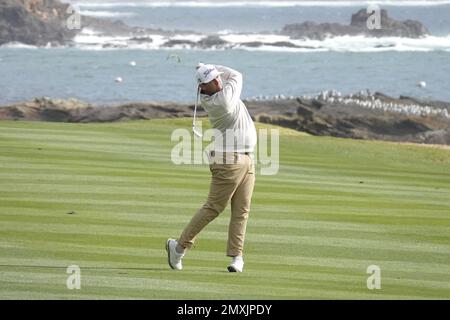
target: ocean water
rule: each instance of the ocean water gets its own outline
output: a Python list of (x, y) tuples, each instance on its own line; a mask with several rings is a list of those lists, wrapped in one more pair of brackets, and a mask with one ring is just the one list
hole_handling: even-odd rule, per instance
[[(73, 1), (80, 9), (83, 14), (101, 17), (118, 18), (130, 25), (164, 29), (169, 30), (190, 30), (200, 32), (218, 32), (222, 31), (235, 32), (255, 32), (281, 30), (285, 24), (296, 23), (309, 20), (317, 22), (337, 22), (349, 25), (352, 14), (363, 8), (367, 8), (367, 1), (259, 1), (255, 2), (197, 1), (165, 2), (154, 1), (132, 2), (123, 1), (113, 2), (108, 1), (99, 2), (95, 1)], [(400, 20), (412, 19), (421, 21), (429, 28), (432, 34), (439, 35), (450, 35), (450, 1), (439, 2), (429, 1), (380, 1), (380, 8), (388, 10), (390, 16)]]
[[(93, 30), (85, 30), (76, 39), (76, 47), (36, 48), (15, 43), (0, 46), (0, 106), (41, 96), (60, 98), (74, 97), (97, 104), (155, 100), (174, 101), (193, 101), (195, 97), (194, 67), (199, 62), (228, 65), (241, 71), (244, 75), (243, 97), (272, 97), (276, 95), (293, 96), (318, 93), (323, 90), (334, 89), (345, 94), (367, 89), (397, 96), (401, 94), (424, 98), (450, 101), (450, 1), (381, 2), (381, 8), (387, 9), (392, 17), (403, 20), (414, 19), (422, 21), (429, 29), (432, 35), (423, 39), (347, 37), (339, 37), (322, 41), (296, 40), (272, 34), (286, 24), (307, 21), (349, 23), (351, 14), (368, 5), (361, 1), (310, 2), (304, 1), (212, 2), (95, 1), (75, 1), (82, 13), (94, 16), (120, 19), (131, 25), (174, 30), (192, 30), (190, 34), (175, 34), (169, 37), (151, 35), (153, 43), (136, 43), (125, 37), (106, 37)], [(217, 33), (231, 44), (225, 48), (203, 50), (185, 46), (165, 49), (161, 44), (170, 39), (198, 40), (210, 33)], [(311, 47), (307, 49), (270, 46), (276, 40)], [(254, 48), (244, 46), (248, 41), (263, 41), (266, 45)], [(418, 88), (417, 81), (426, 81), (427, 88)], [(120, 76), (124, 82), (114, 82)], [(129, 65), (132, 60), (136, 66)]]

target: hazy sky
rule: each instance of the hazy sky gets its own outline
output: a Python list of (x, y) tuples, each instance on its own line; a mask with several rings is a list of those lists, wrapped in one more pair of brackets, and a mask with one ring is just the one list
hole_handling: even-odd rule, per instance
[[(61, 0), (64, 2), (181, 2), (192, 1), (194, 0)], [(231, 2), (235, 1), (242, 2), (250, 2), (248, 1), (256, 2), (273, 1), (277, 0), (219, 0), (222, 2)], [(390, 0), (390, 2), (399, 2), (406, 1), (410, 2), (413, 1), (431, 1), (435, 2), (444, 1), (446, 0)], [(370, 1), (377, 2), (377, 0), (348, 0), (344, 1), (366, 2)], [(333, 2), (333, 0), (301, 0), (304, 1), (312, 1), (310, 2), (319, 1), (323, 2), (326, 1)], [(195, 0), (200, 2), (202, 1), (211, 2), (214, 0)], [(283, 1), (299, 1), (297, 0), (280, 0)], [(387, 0), (378, 0), (378, 1), (382, 2)]]
[(419, 2), (423, 4), (427, 2), (431, 2), (435, 3), (441, 2), (448, 3), (450, 0), (59, 0), (67, 3), (93, 3), (97, 3), (132, 2), (137, 3), (141, 2), (144, 3), (161, 2), (165, 3), (188, 2), (219, 2), (223, 3), (242, 2), (278, 2), (276, 1), (285, 2), (320, 2), (322, 6), (325, 2), (333, 2), (350, 3), (348, 2), (365, 3), (370, 2), (383, 4), (383, 2), (392, 3), (398, 2), (396, 3), (406, 2), (408, 3)]

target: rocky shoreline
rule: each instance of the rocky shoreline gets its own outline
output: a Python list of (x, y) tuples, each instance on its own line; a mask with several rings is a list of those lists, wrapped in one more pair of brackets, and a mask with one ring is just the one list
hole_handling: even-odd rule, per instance
[(69, 4), (56, 0), (0, 0), (0, 45), (11, 43), (19, 43), (41, 47), (52, 46), (70, 46), (75, 45), (73, 41), (76, 36), (81, 33), (84, 28), (93, 29), (104, 35), (117, 36), (128, 36), (133, 37), (139, 40), (149, 33), (159, 35), (163, 35), (172, 34), (172, 32), (156, 29), (133, 27), (127, 25), (120, 20), (113, 20), (80, 15), (80, 29), (73, 25), (69, 28), (68, 23), (76, 12)]
[[(347, 138), (450, 145), (450, 102), (424, 101), (410, 97), (402, 96), (394, 98), (381, 93), (372, 93), (365, 91), (345, 96), (335, 91), (325, 91), (313, 96), (285, 97), (279, 96), (268, 100), (255, 97), (244, 101), (252, 117), (259, 122), (273, 124), (321, 136), (330, 136)], [(79, 123), (123, 121), (145, 119), (192, 117), (194, 103), (157, 102), (128, 103), (111, 105), (94, 105), (74, 99), (61, 100), (46, 98), (37, 98), (31, 101), (0, 107), (0, 120), (12, 120), (45, 121)], [(206, 116), (206, 112), (200, 108), (199, 117)]]
[[(78, 35), (83, 35), (83, 30), (92, 30), (104, 36), (118, 36), (127, 37), (131, 43), (148, 43), (153, 41), (152, 36), (158, 35), (169, 36), (188, 34), (193, 35), (199, 33), (183, 30), (167, 30), (131, 27), (119, 20), (113, 20), (80, 15), (80, 28), (71, 30), (67, 25), (70, 18), (75, 13), (67, 3), (63, 3), (58, 0), (0, 0), (0, 45), (17, 42), (40, 47), (51, 46), (75, 46), (74, 38)], [(397, 37), (418, 38), (429, 35), (429, 31), (421, 22), (412, 20), (398, 21), (389, 17), (386, 10), (380, 10), (381, 29), (371, 30), (366, 26), (369, 15), (364, 8), (352, 15), (350, 25), (344, 25), (336, 23), (317, 23), (309, 21), (287, 25), (280, 31), (274, 30), (268, 34), (286, 36), (289, 40), (304, 39), (322, 40), (328, 37), (362, 35), (370, 37)], [(175, 46), (208, 49), (214, 48), (218, 49), (233, 48), (236, 44), (229, 43), (218, 34), (210, 33), (205, 33), (203, 39), (196, 41), (185, 39), (168, 39), (161, 47), (171, 48)], [(302, 49), (310, 49), (310, 47), (298, 45), (288, 41), (269, 42), (259, 41), (251, 41), (238, 44), (245, 47), (258, 47), (266, 45), (277, 47), (282, 47)], [(104, 44), (104, 47), (121, 47), (121, 45), (113, 44)]]

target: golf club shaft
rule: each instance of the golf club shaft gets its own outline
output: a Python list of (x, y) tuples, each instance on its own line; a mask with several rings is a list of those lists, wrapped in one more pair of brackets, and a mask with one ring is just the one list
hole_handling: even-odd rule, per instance
[(196, 116), (197, 108), (199, 97), (200, 92), (201, 88), (199, 87), (197, 88), (197, 92), (196, 99), (194, 109), (193, 126), (194, 128), (195, 126)]

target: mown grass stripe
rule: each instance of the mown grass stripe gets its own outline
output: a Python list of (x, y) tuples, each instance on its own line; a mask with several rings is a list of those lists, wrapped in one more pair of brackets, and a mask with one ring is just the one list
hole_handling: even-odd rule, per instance
[[(0, 297), (55, 297), (67, 299), (100, 298), (188, 298), (187, 289), (191, 298), (331, 298), (378, 299), (449, 298), (450, 268), (450, 156), (449, 151), (379, 142), (313, 137), (285, 129), (281, 130), (280, 170), (277, 176), (258, 176), (246, 243), (246, 272), (236, 277), (227, 273), (225, 251), (229, 208), (202, 233), (194, 250), (186, 257), (184, 272), (174, 273), (167, 269), (164, 242), (168, 236), (175, 237), (206, 198), (210, 180), (208, 166), (175, 166), (170, 162), (171, 130), (181, 127), (190, 128), (189, 121), (184, 119), (94, 124), (75, 124), (1, 121), (0, 129)], [(64, 266), (77, 263), (84, 269), (85, 283), (82, 292), (74, 293), (66, 290)], [(381, 265), (383, 290), (371, 293), (366, 287), (366, 267), (372, 264)], [(73, 210), (76, 215), (66, 215)]]

